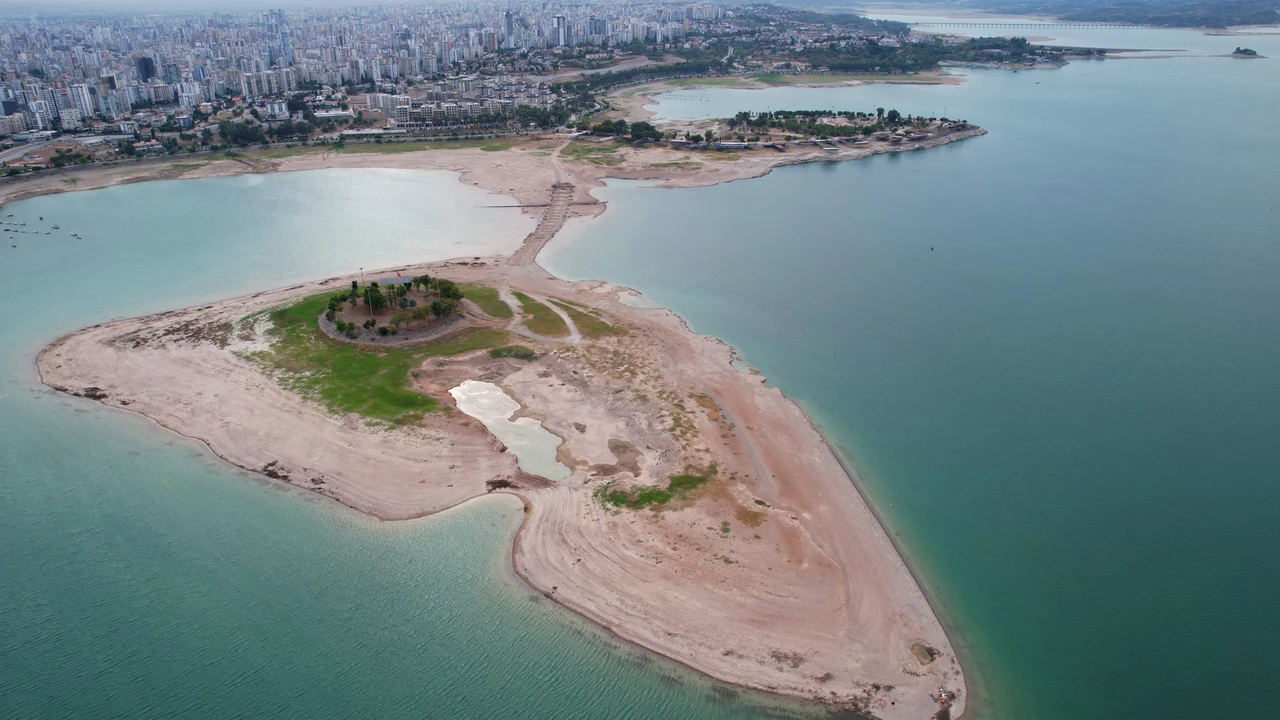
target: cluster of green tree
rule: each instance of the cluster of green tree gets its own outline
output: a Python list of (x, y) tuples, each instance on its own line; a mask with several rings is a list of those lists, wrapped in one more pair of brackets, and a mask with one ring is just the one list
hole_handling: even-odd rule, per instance
[(816, 25), (831, 25), (843, 28), (855, 29), (867, 34), (879, 32), (888, 35), (901, 36), (909, 33), (910, 27), (905, 23), (883, 20), (876, 20), (850, 13), (822, 13), (809, 10), (785, 8), (774, 5), (758, 5), (750, 7), (744, 14), (745, 17), (767, 24), (781, 20), (799, 24)]
[(454, 281), (445, 278), (422, 275), (411, 279), (411, 285), (425, 293), (429, 294), (433, 293), (443, 298), (461, 300), (464, 296), (463, 292)]
[(350, 322), (338, 320), (335, 324), (337, 330), (347, 336), (348, 338), (355, 339), (359, 334), (356, 323), (353, 321)]
[(650, 123), (643, 121), (638, 121), (629, 125), (625, 120), (621, 119), (602, 121), (591, 127), (587, 120), (580, 121), (577, 127), (580, 130), (589, 130), (594, 133), (621, 136), (629, 135), (632, 140), (639, 141), (658, 141), (663, 139), (663, 133)]
[(289, 119), (267, 126), (264, 132), (268, 135), (276, 139), (301, 135), (310, 136), (313, 131), (330, 132), (336, 127), (332, 121), (319, 122), (312, 110), (305, 110), (303, 120), (296, 121)]
[(645, 121), (638, 121), (631, 124), (630, 129), (630, 135), (633, 140), (640, 141), (644, 140), (653, 141), (657, 141), (662, 139), (663, 135), (654, 125)]
[(437, 298), (430, 303), (418, 306), (396, 313), (389, 319), (387, 326), (391, 328), (392, 333), (397, 332), (402, 326), (409, 325), (435, 318), (446, 318), (456, 314), (459, 304), (459, 300), (451, 298)]
[(64, 148), (58, 148), (49, 160), (51, 167), (61, 167), (74, 164), (82, 164), (92, 162), (92, 156), (86, 153), (82, 153), (77, 151), (73, 152)]
[(590, 128), (593, 133), (603, 134), (626, 135), (628, 128), (628, 123), (622, 119), (605, 120)]
[[(445, 318), (457, 312), (463, 293), (453, 280), (423, 275), (412, 278), (410, 283), (382, 286), (374, 281), (361, 288), (353, 280), (351, 291), (333, 295), (328, 301), (325, 318), (334, 323), (339, 331), (352, 338), (358, 335), (355, 323), (338, 320), (337, 315), (344, 303), (349, 303), (353, 309), (361, 302), (373, 312), (390, 306), (400, 308), (384, 326), (378, 326), (377, 320), (371, 317), (360, 326), (371, 330), (376, 328), (381, 335), (396, 334), (401, 326), (433, 318)], [(407, 297), (411, 289), (419, 289), (427, 296), (434, 296), (434, 300), (420, 304), (416, 299)]]
[(1258, 55), (1257, 51), (1250, 48), (1238, 47), (1234, 50), (1233, 54), (1237, 55), (1252, 56), (1256, 56)]
[[(342, 304), (349, 301), (354, 309), (357, 299), (357, 295), (354, 281), (352, 293), (340, 293), (330, 298), (325, 316), (328, 321), (335, 321), (336, 314), (340, 309)], [(343, 330), (340, 326), (338, 330)]]
[(307, 107), (305, 101), (306, 93), (295, 93), (286, 98), (286, 106), (289, 113), (292, 114), (304, 111)]
[(657, 62), (663, 61), (666, 55), (673, 55), (680, 58), (686, 62), (720, 62), (725, 56), (727, 49), (727, 45), (723, 45), (717, 42), (707, 42), (700, 46), (687, 48), (680, 46), (664, 51), (657, 51), (647, 54), (651, 59)]
[(542, 128), (550, 128), (561, 124), (568, 120), (573, 111), (559, 103), (555, 103), (551, 108), (546, 109), (523, 105), (517, 105), (513, 112), (512, 119), (524, 125), (533, 123)]
[(917, 72), (936, 68), (943, 60), (975, 62), (1008, 59), (1020, 60), (1032, 56), (1052, 54), (1056, 51), (1030, 44), (1025, 38), (974, 38), (963, 42), (951, 44), (941, 41), (904, 43), (895, 46), (883, 45), (872, 39), (862, 43), (831, 43), (824, 47), (811, 46), (790, 52), (785, 56), (805, 61), (814, 67), (824, 67), (835, 72), (871, 72), (886, 73)]
[[(778, 129), (798, 135), (815, 136), (820, 138), (864, 136), (890, 129), (932, 121), (937, 118), (917, 118), (912, 115), (903, 116), (898, 110), (879, 107), (874, 114), (854, 111), (781, 111), (765, 112), (753, 115), (744, 111), (727, 120), (727, 125), (732, 129)], [(847, 119), (857, 124), (835, 124), (825, 121), (833, 116)]]
[(1239, 25), (1270, 25), (1280, 23), (1280, 10), (1274, 0), (975, 0), (972, 6), (1012, 14), (1052, 15), (1065, 22), (1106, 22), (1175, 27), (1201, 27), (1220, 28)]
[(255, 143), (268, 142), (262, 125), (243, 122), (222, 121), (218, 125), (219, 133), (225, 144), (244, 146)]
[(718, 74), (725, 71), (726, 67), (718, 59), (680, 62), (667, 65), (650, 65), (615, 71), (594, 74), (572, 82), (559, 83), (559, 87), (569, 93), (590, 99), (594, 93), (622, 84), (653, 80), (668, 77), (697, 75)]

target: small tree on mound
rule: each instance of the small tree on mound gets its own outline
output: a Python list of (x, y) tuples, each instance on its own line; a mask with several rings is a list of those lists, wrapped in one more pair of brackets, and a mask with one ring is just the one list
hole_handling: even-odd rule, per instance
[(458, 307), (458, 300), (451, 298), (446, 298), (442, 297), (431, 302), (431, 310), (434, 315), (441, 318), (450, 316), (456, 312)]

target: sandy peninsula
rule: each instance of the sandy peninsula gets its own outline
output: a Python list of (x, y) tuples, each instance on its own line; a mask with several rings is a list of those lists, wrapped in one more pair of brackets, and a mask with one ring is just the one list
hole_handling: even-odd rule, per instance
[[(491, 288), (510, 311), (466, 301), (455, 328), (413, 357), (405, 386), (440, 403), (438, 409), (405, 423), (380, 422), (355, 412), (337, 412), (321, 398), (299, 388), (282, 353), (276, 313), (314, 295), (348, 288), (352, 277), (336, 277), (181, 310), (97, 325), (57, 339), (37, 356), (42, 381), (59, 390), (143, 415), (183, 436), (199, 440), (230, 463), (317, 493), (386, 521), (421, 517), (495, 491), (522, 497), (526, 514), (512, 553), (513, 569), (534, 588), (624, 638), (724, 681), (821, 702), (887, 720), (962, 715), (968, 698), (964, 675), (946, 633), (903, 559), (833, 452), (800, 407), (754, 375), (733, 368), (731, 347), (693, 331), (673, 312), (629, 306), (627, 287), (557, 280), (536, 264), (536, 254), (570, 216), (604, 211), (589, 192), (609, 176), (654, 179), (671, 186), (703, 185), (758, 176), (782, 164), (861, 157), (908, 148), (887, 144), (747, 153), (732, 157), (667, 148), (630, 148), (545, 136), (499, 148), (457, 147), (415, 152), (312, 152), (276, 157), (263, 153), (178, 167), (169, 162), (56, 176), (0, 186), (0, 200), (151, 179), (342, 167), (443, 168), (539, 216), (539, 224), (514, 255), (394, 269), (407, 276), (422, 273)], [(494, 382), (562, 442), (557, 459), (572, 471), (567, 480), (553, 481), (521, 471), (514, 456), (481, 424), (457, 409), (448, 390), (467, 380)], [(672, 477), (697, 477), (697, 485), (654, 503), (619, 503), (608, 498), (636, 498), (644, 488), (674, 488)], [(533, 360), (494, 354), (489, 347), (514, 342), (535, 351)], [(910, 144), (912, 150), (982, 134), (975, 128)], [(323, 349), (351, 341), (326, 337), (315, 340)], [(545, 321), (563, 324), (564, 332), (546, 334)], [(535, 306), (552, 313), (535, 326)], [(541, 305), (525, 306), (516, 292)]]

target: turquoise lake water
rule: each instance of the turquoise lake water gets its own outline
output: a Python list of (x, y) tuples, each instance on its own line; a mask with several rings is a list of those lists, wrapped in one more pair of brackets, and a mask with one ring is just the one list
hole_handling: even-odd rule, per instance
[[(620, 183), (597, 194), (610, 202), (607, 214), (557, 240), (540, 260), (560, 275), (626, 283), (739, 349), (744, 359), (804, 405), (858, 467), (867, 493), (915, 564), (962, 648), (983, 701), (976, 716), (1009, 719), (1255, 718), (1274, 714), (1280, 690), (1271, 655), (1280, 640), (1280, 475), (1280, 159), (1280, 71), (1275, 61), (1206, 57), (1106, 61), (1040, 71), (964, 70), (964, 85), (761, 90), (687, 89), (659, 96), (656, 111), (663, 118), (727, 117), (741, 110), (884, 107), (967, 119), (990, 129), (990, 135), (925, 152), (783, 168), (763, 178), (701, 189), (661, 190)], [(1212, 37), (1181, 31), (1126, 32), (1124, 47), (1193, 47), (1204, 56), (1246, 45), (1280, 59), (1280, 38)]]
[(433, 518), (401, 523), (381, 523), (322, 499), (230, 468), (202, 449), (134, 415), (55, 393), (39, 385), (32, 360), (42, 345), (65, 332), (105, 319), (167, 309), (368, 267), (454, 256), (463, 237), (468, 253), (518, 245), (533, 223), (512, 210), (475, 209), (493, 199), (444, 173), (372, 170), (315, 172), (131, 185), (11, 203), (0, 220), (63, 228), (58, 235), (20, 235), (2, 247), (0, 279), (16, 309), (0, 327), (0, 677), (0, 718), (188, 717), (443, 717), (508, 718), (794, 717), (804, 709), (722, 686), (621, 643), (529, 590), (509, 569), (511, 540), (523, 512), (517, 500), (490, 498)]
[[(764, 178), (693, 190), (606, 189), (610, 210), (543, 254), (558, 273), (629, 284), (739, 348), (745, 359), (803, 404), (860, 469), (865, 490), (916, 567), (963, 651), (982, 704), (975, 716), (1006, 719), (1267, 718), (1280, 701), (1272, 654), (1280, 641), (1279, 441), (1280, 411), (1280, 157), (1278, 61), (1191, 58), (1089, 62), (1041, 72), (967, 71), (963, 86), (684, 91), (662, 98), (660, 115), (694, 117), (773, 107), (888, 108), (969, 118), (992, 134), (932, 151), (781, 169)], [(0, 330), (0, 715), (18, 717), (204, 717), (238, 715), (527, 718), (729, 718), (792, 715), (800, 710), (719, 686), (623, 644), (527, 590), (507, 569), (519, 505), (496, 498), (423, 521), (386, 524), (224, 466), (201, 449), (137, 417), (52, 393), (38, 384), (31, 361), (45, 342), (83, 325), (340, 273), (514, 246), (530, 226), (513, 211), (471, 209), (492, 199), (441, 174), (396, 171), (319, 172), (142, 184), (21, 201), (5, 208), (32, 226), (39, 215), (89, 239), (19, 236), (19, 248), (0, 247), (0, 280), (15, 308)], [(1280, 59), (1280, 41), (1156, 31), (1124, 42), (1125, 47), (1189, 47), (1206, 56), (1245, 44)]]

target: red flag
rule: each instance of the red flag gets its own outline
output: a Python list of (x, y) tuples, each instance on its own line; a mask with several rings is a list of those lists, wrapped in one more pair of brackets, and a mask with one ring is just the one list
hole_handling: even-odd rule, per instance
[(401, 273), (399, 272), (397, 272), (397, 277), (401, 277)]

